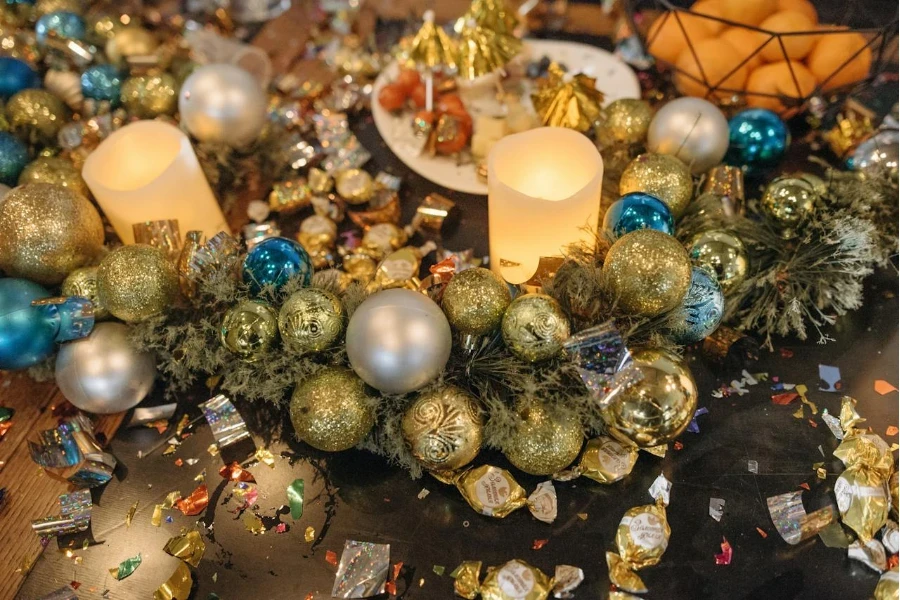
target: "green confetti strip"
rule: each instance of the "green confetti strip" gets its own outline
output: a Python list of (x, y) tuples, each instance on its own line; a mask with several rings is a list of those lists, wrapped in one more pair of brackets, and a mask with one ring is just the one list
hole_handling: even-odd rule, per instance
[(289, 502), (292, 520), (300, 519), (303, 513), (304, 499), (304, 479), (295, 479), (287, 488), (287, 495)]
[(141, 553), (137, 555), (121, 562), (118, 567), (109, 569), (110, 574), (117, 580), (121, 580), (126, 578), (132, 574), (139, 567), (142, 562)]
[(445, 572), (445, 566), (439, 565), (433, 565), (433, 572), (439, 576), (443, 576)]

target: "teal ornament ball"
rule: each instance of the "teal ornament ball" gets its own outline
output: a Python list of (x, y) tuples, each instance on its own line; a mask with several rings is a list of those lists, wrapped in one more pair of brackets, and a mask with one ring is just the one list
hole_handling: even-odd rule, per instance
[(746, 167), (751, 171), (776, 166), (784, 156), (790, 144), (790, 134), (786, 125), (777, 114), (767, 109), (755, 108), (742, 111), (733, 116), (729, 122), (729, 145), (725, 160), (727, 164), (740, 167)]
[(0, 283), (0, 370), (14, 370), (25, 369), (38, 363), (50, 356), (55, 348), (55, 340), (58, 329), (58, 320), (48, 311), (41, 307), (31, 306), (32, 301), (50, 297), (49, 291), (37, 284), (27, 280), (14, 278), (1, 278)]
[(28, 149), (24, 143), (14, 136), (6, 132), (0, 132), (0, 183), (10, 186), (16, 186), (20, 175), (29, 161)]
[(676, 342), (680, 344), (692, 344), (700, 341), (714, 332), (723, 318), (725, 301), (723, 292), (716, 279), (703, 269), (693, 266), (690, 288), (680, 307), (675, 310), (669, 320), (669, 327)]
[(108, 101), (114, 107), (118, 106), (121, 98), (122, 86), (124, 79), (122, 73), (116, 66), (108, 64), (102, 64), (90, 67), (83, 72), (80, 78), (82, 93), (85, 98), (101, 101)]
[(264, 289), (272, 289), (277, 293), (289, 280), (298, 277), (304, 287), (309, 285), (313, 273), (313, 269), (309, 255), (300, 244), (287, 238), (276, 237), (267, 239), (253, 247), (248, 253), (244, 260), (242, 268), (242, 276), (245, 283), (249, 285), (252, 294), (257, 295), (262, 293)]
[(41, 16), (35, 26), (36, 39), (39, 46), (44, 46), (51, 35), (64, 40), (83, 40), (86, 34), (86, 26), (84, 20), (78, 15), (74, 13), (65, 11), (58, 11)]
[(653, 195), (640, 192), (633, 192), (624, 195), (609, 207), (603, 219), (603, 230), (610, 240), (614, 240), (628, 233), (642, 229), (651, 229), (672, 235), (675, 229), (673, 216), (667, 205)]
[(5, 100), (24, 89), (40, 87), (41, 83), (41, 79), (35, 70), (24, 61), (17, 58), (6, 56), (0, 57), (0, 96)]

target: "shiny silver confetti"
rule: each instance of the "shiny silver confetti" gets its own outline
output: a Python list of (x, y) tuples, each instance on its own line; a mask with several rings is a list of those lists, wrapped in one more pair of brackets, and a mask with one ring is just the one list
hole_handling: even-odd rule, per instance
[(755, 460), (748, 460), (748, 464), (747, 462), (749, 472), (754, 474), (758, 474), (758, 462)]
[[(32, 460), (45, 469), (65, 471), (65, 479), (78, 487), (96, 487), (107, 483), (111, 478), (117, 462), (113, 455), (104, 451), (93, 435), (93, 423), (85, 414), (79, 414), (62, 422), (58, 427), (40, 432), (37, 442), (29, 440), (28, 444)], [(71, 468), (77, 466), (73, 473)]]
[(554, 584), (552, 590), (554, 597), (558, 599), (566, 599), (574, 597), (573, 591), (584, 581), (584, 571), (580, 568), (568, 565), (557, 565), (555, 569), (553, 580)]
[(212, 430), (215, 439), (220, 449), (250, 437), (246, 424), (231, 401), (225, 396), (220, 394), (201, 404), (200, 406)]
[(672, 487), (672, 483), (661, 472), (660, 474), (650, 487), (648, 491), (651, 496), (656, 500), (661, 500), (668, 507), (670, 500), (670, 494)]
[(32, 521), (32, 530), (37, 534), (44, 537), (56, 536), (77, 533), (87, 530), (90, 524), (92, 507), (91, 495), (89, 490), (80, 490), (72, 493), (60, 495), (58, 500), (60, 507), (60, 514)]
[(848, 548), (848, 558), (859, 561), (880, 574), (887, 569), (887, 559), (884, 545), (876, 539), (871, 539), (868, 543), (863, 544), (858, 540), (852, 543)]
[(717, 498), (710, 498), (709, 505), (709, 514), (715, 521), (720, 522), (724, 514), (725, 500)]
[(331, 595), (336, 598), (364, 598), (384, 593), (385, 584), (388, 576), (390, 564), (390, 545), (350, 540), (346, 540), (336, 575)]

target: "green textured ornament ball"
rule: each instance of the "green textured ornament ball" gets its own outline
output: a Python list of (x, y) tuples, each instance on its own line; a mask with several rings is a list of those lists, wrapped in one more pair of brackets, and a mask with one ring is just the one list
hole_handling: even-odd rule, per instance
[(538, 403), (532, 403), (520, 412), (521, 419), (517, 424), (510, 440), (504, 445), (503, 452), (507, 459), (517, 468), (532, 475), (551, 475), (561, 471), (570, 465), (579, 455), (584, 439), (583, 427), (575, 418), (558, 415), (545, 406)]
[(227, 311), (223, 319), (219, 334), (221, 344), (231, 352), (247, 362), (253, 362), (259, 360), (269, 352), (278, 338), (278, 321), (276, 313), (272, 308), (263, 302), (254, 300), (243, 300)]
[(178, 296), (179, 288), (178, 277), (176, 271), (163, 250), (149, 245), (136, 244), (117, 248), (108, 254), (99, 265), (97, 282), (99, 299), (112, 315), (124, 321), (131, 322), (141, 321), (161, 313), (174, 303)]
[(360, 443), (374, 426), (375, 418), (372, 399), (366, 394), (365, 383), (350, 370), (336, 367), (328, 367), (299, 383), (292, 395), (290, 403), (290, 415), (294, 429), (300, 439), (316, 449), (333, 452), (349, 449)]

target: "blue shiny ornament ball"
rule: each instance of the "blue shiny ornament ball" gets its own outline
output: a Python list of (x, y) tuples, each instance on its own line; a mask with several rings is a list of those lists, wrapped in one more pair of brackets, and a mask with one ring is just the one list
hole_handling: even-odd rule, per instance
[(671, 235), (675, 232), (674, 219), (667, 205), (653, 195), (641, 192), (631, 192), (623, 196), (611, 205), (604, 216), (603, 225), (604, 232), (612, 239), (616, 239), (628, 233), (642, 229), (651, 229)]
[(41, 16), (35, 25), (35, 29), (36, 39), (39, 46), (44, 46), (48, 38), (53, 35), (61, 39), (72, 40), (83, 40), (86, 35), (86, 26), (84, 20), (78, 15), (74, 13), (66, 11), (58, 11)]
[(37, 284), (27, 280), (14, 278), (1, 278), (0, 283), (0, 369), (9, 370), (25, 369), (40, 362), (52, 354), (55, 348), (55, 340), (60, 323), (53, 313), (42, 307), (31, 306), (32, 301), (49, 297), (49, 291)]
[(723, 317), (725, 304), (724, 294), (716, 279), (703, 269), (696, 266), (692, 268), (691, 283), (687, 294), (679, 307), (674, 311), (669, 320), (669, 327), (673, 337), (676, 342), (684, 345), (699, 342), (714, 332), (719, 325)]
[(726, 164), (742, 167), (746, 166), (751, 170), (776, 166), (785, 154), (790, 144), (790, 133), (784, 121), (775, 113), (766, 109), (755, 108), (742, 111), (733, 116), (729, 122), (729, 146), (725, 159)]
[(36, 88), (40, 87), (41, 83), (41, 79), (35, 70), (28, 64), (20, 59), (6, 56), (0, 58), (0, 97), (6, 100), (13, 95), (25, 89)]
[(267, 239), (254, 246), (248, 253), (244, 260), (242, 268), (242, 275), (244, 282), (248, 284), (252, 293), (258, 296), (264, 288), (272, 287), (276, 293), (291, 279), (299, 277), (303, 286), (308, 286), (313, 273), (313, 269), (309, 255), (300, 244), (287, 238), (276, 237)]
[(0, 132), (0, 183), (13, 187), (17, 185), (19, 177), (21, 173), (30, 160), (27, 147), (24, 143), (14, 136), (6, 132)]
[(83, 97), (101, 101), (108, 101), (114, 107), (120, 103), (122, 86), (124, 79), (122, 73), (116, 66), (109, 64), (103, 64), (90, 67), (83, 72), (80, 79)]

